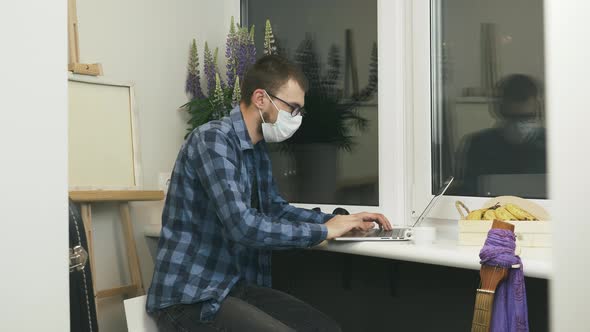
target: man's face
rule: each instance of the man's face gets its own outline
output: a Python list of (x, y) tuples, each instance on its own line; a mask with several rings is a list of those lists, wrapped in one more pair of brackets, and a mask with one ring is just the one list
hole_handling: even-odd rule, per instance
[[(289, 113), (293, 112), (293, 107), (303, 107), (304, 105), (305, 94), (303, 90), (296, 81), (291, 79), (275, 92), (272, 96), (264, 94), (263, 109), (262, 109), (264, 118), (267, 123), (274, 123), (277, 121), (278, 113), (277, 108), (285, 111)], [(273, 105), (269, 99), (270, 97), (275, 104)], [(274, 105), (276, 105), (276, 109)]]
[(508, 118), (518, 119), (525, 118), (533, 118), (537, 116), (539, 112), (539, 108), (540, 102), (537, 98), (532, 97), (523, 102), (517, 103), (509, 103), (506, 108), (505, 116)]

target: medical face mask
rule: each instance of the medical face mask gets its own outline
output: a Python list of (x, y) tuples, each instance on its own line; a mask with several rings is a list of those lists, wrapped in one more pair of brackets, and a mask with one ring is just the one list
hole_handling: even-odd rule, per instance
[(263, 117), (261, 110), (258, 110), (263, 122), (262, 127), (263, 136), (265, 140), (270, 143), (281, 142), (291, 137), (299, 128), (302, 122), (302, 115), (292, 116), (289, 112), (279, 109), (270, 97), (265, 91), (269, 99), (278, 112), (276, 123), (266, 123)]
[(510, 142), (521, 144), (525, 143), (529, 143), (535, 140), (538, 136), (542, 130), (542, 126), (539, 120), (534, 118), (528, 119), (521, 119), (509, 121), (506, 125), (504, 131), (507, 138)]

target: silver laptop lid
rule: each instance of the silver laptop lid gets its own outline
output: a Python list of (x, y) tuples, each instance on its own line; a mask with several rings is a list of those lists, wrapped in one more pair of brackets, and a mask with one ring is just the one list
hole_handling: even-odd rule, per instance
[(431, 209), (435, 206), (438, 201), (444, 194), (449, 187), (452, 182), (453, 182), (454, 178), (453, 176), (450, 176), (443, 184), (435, 196), (433, 197), (412, 226), (413, 227), (417, 226), (422, 220), (426, 218)]

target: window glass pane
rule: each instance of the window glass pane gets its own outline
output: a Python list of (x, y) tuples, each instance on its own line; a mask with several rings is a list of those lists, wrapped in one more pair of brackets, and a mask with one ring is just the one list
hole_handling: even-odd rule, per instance
[(296, 134), (284, 144), (269, 144), (275, 179), (284, 198), (291, 202), (320, 204), (359, 205), (378, 205), (378, 131), (377, 75), (377, 1), (337, 0), (305, 0), (295, 1), (250, 0), (242, 2), (243, 17), (249, 26), (255, 25), (255, 40), (258, 51), (264, 48), (264, 30), (266, 19), (270, 20), (279, 53), (300, 64), (310, 82), (310, 89), (306, 95), (303, 124)]
[(539, 0), (434, 0), (431, 6), (432, 28), (432, 88), (433, 92), (432, 117), (432, 191), (436, 190), (448, 175), (456, 176), (455, 186), (449, 190), (450, 194), (465, 196), (487, 196), (514, 195), (531, 198), (547, 198), (546, 132), (543, 90), (545, 77), (544, 66), (543, 2)]

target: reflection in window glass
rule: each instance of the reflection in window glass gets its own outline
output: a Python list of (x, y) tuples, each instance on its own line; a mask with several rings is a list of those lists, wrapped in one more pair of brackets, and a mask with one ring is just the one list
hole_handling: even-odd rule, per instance
[(448, 193), (463, 196), (487, 196), (514, 195), (531, 198), (547, 198), (546, 182), (547, 176), (545, 119), (543, 96), (544, 77), (543, 4), (542, 0), (494, 0), (433, 0), (431, 8), (432, 26), (432, 71), (433, 93), (432, 116), (432, 159), (433, 191), (437, 189), (447, 176), (454, 175), (457, 180)]
[(301, 127), (295, 135), (284, 144), (269, 144), (275, 179), (284, 198), (291, 202), (318, 204), (359, 205), (378, 205), (378, 136), (377, 73), (377, 1), (335, 0), (316, 1), (312, 0), (291, 1), (255, 0), (242, 0), (243, 18), (249, 25), (255, 25), (255, 40), (258, 51), (263, 49), (265, 22), (270, 20), (277, 45), (278, 53), (301, 65), (303, 70), (310, 82), (310, 89), (306, 95), (305, 106), (306, 113)]

